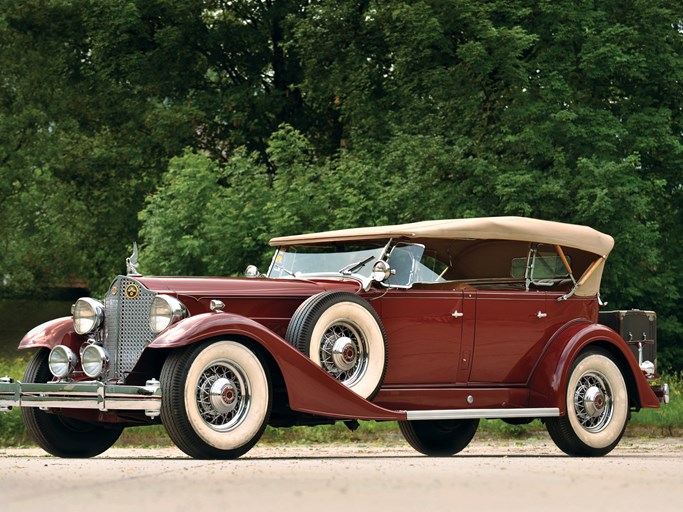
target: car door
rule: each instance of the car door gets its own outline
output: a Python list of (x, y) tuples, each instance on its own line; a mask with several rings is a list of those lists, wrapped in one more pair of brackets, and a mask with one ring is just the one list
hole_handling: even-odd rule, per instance
[(544, 347), (549, 335), (551, 319), (546, 312), (546, 293), (538, 290), (498, 291), (479, 290), (475, 292), (476, 298), (476, 314), (474, 344), (469, 379), (470, 385), (525, 385), (530, 373)]
[(428, 385), (453, 384), (457, 381), (463, 324), (468, 317), (473, 322), (474, 311), (469, 312), (463, 311), (463, 291), (429, 289), (392, 289), (377, 300), (388, 341), (388, 367), (383, 386)]

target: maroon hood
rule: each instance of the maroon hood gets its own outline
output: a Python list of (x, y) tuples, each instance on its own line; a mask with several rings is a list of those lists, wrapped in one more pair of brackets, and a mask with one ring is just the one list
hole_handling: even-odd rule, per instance
[(247, 298), (266, 297), (308, 297), (327, 290), (342, 290), (356, 293), (359, 289), (359, 283), (351, 279), (324, 279), (318, 280), (251, 278), (197, 277), (140, 277), (136, 279), (148, 289), (162, 293), (169, 293), (191, 297), (196, 299), (207, 298), (234, 298), (243, 297)]

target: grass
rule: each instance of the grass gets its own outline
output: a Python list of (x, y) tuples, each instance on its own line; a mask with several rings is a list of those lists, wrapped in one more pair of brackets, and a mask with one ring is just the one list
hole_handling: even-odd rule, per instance
[[(402, 437), (395, 422), (385, 422), (363, 421), (358, 429), (352, 433), (343, 423), (315, 427), (267, 428), (260, 443), (280, 445), (291, 444), (356, 443), (382, 445), (390, 445), (402, 442)], [(667, 376), (661, 380), (669, 383), (671, 390), (671, 403), (659, 409), (645, 409), (632, 415), (626, 435), (633, 437), (662, 437), (683, 435), (683, 373)], [(527, 425), (510, 425), (499, 420), (482, 420), (477, 436), (478, 438), (509, 439), (525, 439), (545, 435), (545, 428), (538, 419)], [(152, 447), (173, 445), (161, 425), (127, 428), (116, 445), (121, 446)], [(25, 432), (19, 410), (15, 409), (7, 413), (0, 413), (0, 447), (19, 446), (29, 446), (33, 444)], [(21, 377), (27, 362), (26, 355), (0, 355), (0, 376), (9, 375), (16, 379)]]

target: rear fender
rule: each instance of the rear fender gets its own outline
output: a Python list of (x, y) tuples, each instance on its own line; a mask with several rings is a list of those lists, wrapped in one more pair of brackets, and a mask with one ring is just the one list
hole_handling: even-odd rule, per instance
[(581, 323), (568, 326), (556, 336), (544, 353), (529, 381), (530, 397), (530, 407), (559, 407), (561, 415), (566, 414), (566, 405), (565, 392), (572, 363), (581, 351), (589, 347), (598, 347), (609, 352), (622, 370), (628, 389), (631, 408), (659, 408), (659, 402), (638, 365), (630, 349), (621, 336), (608, 327), (598, 324)]
[(51, 349), (57, 345), (66, 345), (77, 353), (80, 347), (85, 340), (85, 336), (77, 334), (73, 329), (73, 322), (72, 317), (62, 317), (41, 324), (29, 331), (22, 339), (18, 347), (19, 350), (37, 348), (46, 348)]
[(288, 393), (289, 407), (293, 410), (332, 418), (349, 419), (406, 420), (405, 412), (388, 410), (377, 406), (363, 399), (336, 380), (279, 336), (262, 325), (248, 318), (228, 313), (219, 312), (196, 315), (177, 323), (154, 339), (147, 348), (146, 352), (157, 349), (175, 349), (208, 339), (220, 337), (238, 337), (247, 338), (259, 344), (273, 357), (283, 376)]

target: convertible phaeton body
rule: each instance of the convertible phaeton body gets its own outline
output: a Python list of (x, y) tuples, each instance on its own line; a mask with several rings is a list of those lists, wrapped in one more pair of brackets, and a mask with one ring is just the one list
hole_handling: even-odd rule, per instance
[(558, 447), (569, 455), (605, 455), (618, 444), (631, 413), (669, 400), (667, 385), (656, 385), (655, 361), (638, 361), (629, 345), (616, 331), (598, 323), (600, 280), (613, 238), (587, 227), (516, 217), (443, 220), (300, 235), (271, 239), (276, 251), (266, 276), (252, 266), (244, 278), (145, 277), (136, 272), (137, 256), (128, 259), (128, 275), (116, 277), (102, 301), (84, 297), (74, 304), (72, 315), (36, 327), (21, 340), (19, 349), (37, 349), (20, 383), (6, 377), (0, 381), (0, 409), (20, 406), (28, 432), (44, 450), (65, 458), (97, 455), (113, 445), (124, 427), (161, 422), (179, 448), (196, 458), (235, 458), (255, 445), (266, 426), (314, 425), (343, 421), (353, 429), (359, 420), (397, 421), (405, 438), (416, 450), (428, 455), (451, 455), (463, 449), (475, 434), (480, 418), (498, 418), (518, 424), (541, 418)]

